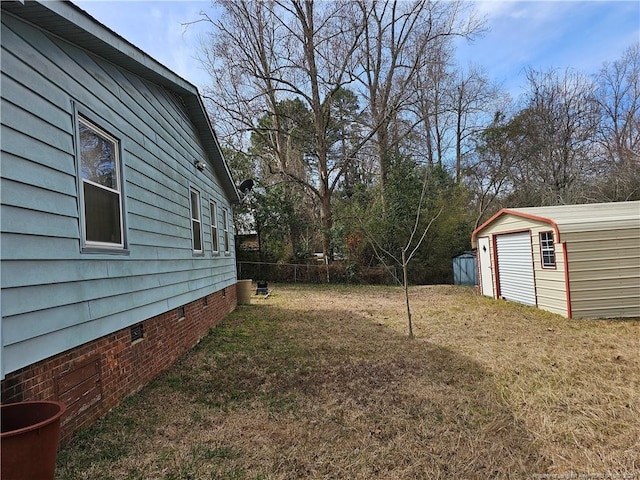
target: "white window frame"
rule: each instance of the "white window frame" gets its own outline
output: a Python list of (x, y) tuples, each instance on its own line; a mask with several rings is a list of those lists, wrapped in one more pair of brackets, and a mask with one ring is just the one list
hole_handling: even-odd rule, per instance
[[(192, 246), (194, 254), (202, 254), (203, 252), (202, 218), (201, 197), (200, 191), (191, 186), (189, 189), (189, 207), (191, 220)], [(196, 210), (194, 213), (194, 194), (196, 198)], [(197, 248), (196, 239), (199, 241), (199, 249)]]
[(541, 260), (542, 268), (556, 268), (556, 258), (555, 251), (554, 238), (553, 231), (545, 231), (539, 233)]
[[(108, 250), (106, 251), (116, 250), (120, 251), (125, 249), (125, 230), (123, 196), (123, 179), (120, 160), (120, 141), (91, 121), (77, 114), (77, 164), (79, 183), (80, 211), (83, 248), (91, 249)], [(115, 242), (100, 241), (87, 238), (87, 217), (92, 213), (87, 211), (87, 201), (85, 194), (85, 185), (97, 188), (116, 195), (117, 197), (119, 230), (120, 236), (119, 240)], [(95, 135), (103, 140), (105, 140), (113, 145), (112, 151), (115, 174), (115, 189), (83, 177), (83, 164), (81, 139), (80, 131), (81, 127), (87, 128)]]
[(218, 254), (220, 246), (219, 245), (218, 220), (218, 211), (217, 202), (211, 199), (210, 204), (211, 226), (212, 248), (212, 254)]
[(223, 224), (224, 246), (224, 250), (226, 254), (230, 253), (230, 249), (229, 226), (229, 217), (227, 209), (223, 208), (222, 210), (223, 214)]

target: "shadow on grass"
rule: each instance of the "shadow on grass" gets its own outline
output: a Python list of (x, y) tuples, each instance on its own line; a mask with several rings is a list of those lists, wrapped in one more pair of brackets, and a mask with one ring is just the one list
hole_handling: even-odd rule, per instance
[[(215, 329), (197, 347), (143, 391), (128, 400), (93, 427), (79, 434), (59, 455), (58, 478), (91, 478), (94, 471), (110, 472), (100, 478), (214, 478), (221, 479), (360, 478), (519, 478), (546, 471), (549, 462), (540, 454), (533, 439), (505, 405), (490, 374), (470, 358), (419, 339), (413, 341), (367, 318), (342, 310), (323, 311), (321, 316), (303, 310), (253, 306), (240, 308)], [(153, 436), (166, 436), (171, 424), (170, 441), (154, 441)]]

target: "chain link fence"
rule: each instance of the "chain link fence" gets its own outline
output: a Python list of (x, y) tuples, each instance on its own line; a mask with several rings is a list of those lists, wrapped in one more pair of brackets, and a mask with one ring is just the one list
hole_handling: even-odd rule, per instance
[(258, 281), (267, 281), (287, 283), (340, 283), (389, 285), (397, 284), (398, 272), (395, 267), (376, 267), (360, 268), (337, 262), (328, 265), (322, 264), (293, 264), (245, 261), (238, 261), (238, 279), (252, 279)]

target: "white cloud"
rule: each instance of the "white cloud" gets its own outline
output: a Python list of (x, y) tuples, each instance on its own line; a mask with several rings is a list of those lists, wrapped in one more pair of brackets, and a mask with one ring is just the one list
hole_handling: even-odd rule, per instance
[[(562, 68), (572, 67), (588, 73), (595, 72), (604, 60), (614, 60), (620, 57), (624, 49), (639, 38), (638, 22), (640, 7), (638, 1), (525, 1), (484, 0), (473, 3), (478, 14), (487, 18), (488, 32), (470, 44), (459, 41), (459, 61), (463, 64), (470, 62), (482, 65), (494, 80), (505, 83), (510, 90), (515, 91), (522, 86), (524, 68), (529, 66), (543, 70), (551, 66)], [(112, 2), (98, 1), (79, 1), (78, 5), (110, 28), (184, 78), (198, 86), (207, 84), (207, 76), (197, 59), (200, 40), (211, 27), (206, 23), (195, 23), (184, 29), (182, 24), (198, 20), (200, 11), (213, 12), (212, 3), (203, 1), (182, 1), (154, 2), (123, 1), (115, 9)]]
[(161, 10), (159, 8), (155, 7), (150, 10), (150, 13), (151, 17), (158, 20), (161, 19), (163, 15)]
[(553, 68), (573, 68), (586, 74), (595, 73), (605, 61), (618, 59), (626, 47), (638, 41), (638, 19), (640, 15), (640, 6), (639, 2), (541, 1), (532, 2), (518, 1), (482, 1), (475, 4), (480, 14), (486, 15), (489, 32), (471, 44), (460, 42), (459, 57), (462, 63), (470, 61), (482, 65), (494, 81), (502, 82), (515, 98), (525, 85), (524, 72), (527, 67), (542, 70)]
[(118, 8), (114, 8), (114, 2), (104, 1), (76, 1), (76, 4), (102, 23), (183, 78), (198, 86), (206, 83), (206, 75), (197, 60), (200, 37), (207, 25), (203, 23), (196, 23), (185, 29), (184, 24), (198, 20), (200, 11), (209, 9), (211, 3), (202, 1), (124, 1), (118, 2)]
[(508, 15), (515, 7), (517, 2), (510, 1), (494, 0), (485, 0), (481, 1), (474, 2), (474, 3), (478, 12), (482, 15), (487, 15), (488, 17), (495, 18), (502, 16)]
[(189, 23), (197, 21), (200, 17), (200, 12), (206, 4), (188, 2), (192, 5), (188, 8), (173, 9), (165, 11), (164, 25), (165, 31), (165, 39), (164, 43), (167, 57), (170, 58), (169, 64), (176, 73), (199, 86), (206, 82), (206, 75), (197, 59), (200, 46), (200, 37), (210, 27), (205, 23)]

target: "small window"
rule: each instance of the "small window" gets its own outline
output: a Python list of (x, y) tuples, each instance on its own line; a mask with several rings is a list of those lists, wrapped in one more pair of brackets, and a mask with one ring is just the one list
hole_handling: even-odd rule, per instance
[(553, 232), (540, 232), (540, 243), (542, 263), (542, 268), (552, 268), (556, 267), (554, 244)]
[(201, 218), (200, 197), (200, 193), (191, 187), (190, 192), (192, 235), (192, 245), (194, 253), (202, 253), (202, 239)]
[(215, 201), (211, 201), (210, 204), (211, 226), (212, 251), (216, 255), (219, 251), (218, 226), (217, 227), (218, 219), (217, 208), (217, 204)]
[(229, 253), (230, 249), (229, 228), (229, 222), (228, 213), (226, 209), (223, 209), (223, 217), (224, 249), (225, 253)]
[(122, 180), (119, 161), (119, 143), (116, 139), (85, 119), (78, 117), (79, 149), (79, 168), (82, 181), (83, 233), (84, 244), (90, 247), (119, 248), (124, 248), (122, 201)]

